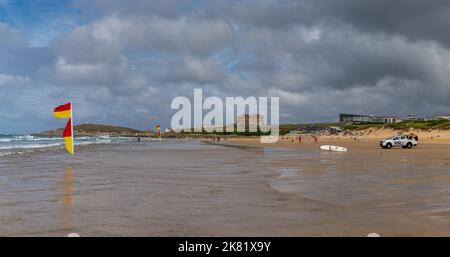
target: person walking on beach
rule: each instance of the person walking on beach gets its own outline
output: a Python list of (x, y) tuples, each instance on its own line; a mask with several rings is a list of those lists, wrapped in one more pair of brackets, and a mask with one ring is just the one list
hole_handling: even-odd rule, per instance
[(318, 142), (318, 137), (317, 136), (313, 136), (314, 140), (314, 143), (317, 144)]
[(302, 138), (301, 134), (298, 138), (299, 143), (303, 142), (302, 141)]

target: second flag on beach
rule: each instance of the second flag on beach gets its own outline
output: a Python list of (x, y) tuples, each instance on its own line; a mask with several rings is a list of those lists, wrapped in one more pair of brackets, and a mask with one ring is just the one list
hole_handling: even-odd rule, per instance
[(57, 118), (67, 118), (69, 119), (67, 124), (64, 130), (63, 135), (65, 143), (66, 150), (72, 155), (74, 154), (73, 132), (72, 107), (72, 103), (67, 103), (65, 104), (57, 107), (54, 111), (54, 116)]

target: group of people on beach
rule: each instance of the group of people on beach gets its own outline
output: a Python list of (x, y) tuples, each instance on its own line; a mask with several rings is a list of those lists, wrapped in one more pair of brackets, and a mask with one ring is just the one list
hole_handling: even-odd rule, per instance
[(221, 139), (218, 135), (217, 137), (215, 136), (210, 139), (213, 141), (215, 141), (220, 142), (221, 140)]
[(409, 134), (411, 135), (407, 135), (407, 137), (409, 140), (413, 140), (418, 141), (419, 140), (417, 135), (413, 134)]
[[(299, 142), (297, 143), (302, 143), (303, 139), (303, 137), (304, 136), (300, 135), (295, 138), (296, 137), (291, 137), (290, 139), (293, 144), (296, 139)], [(318, 142), (318, 136), (314, 135), (311, 135), (311, 138), (313, 138), (315, 144), (319, 143)], [(285, 137), (280, 138), (283, 140), (284, 139), (289, 139), (289, 137), (283, 138)]]

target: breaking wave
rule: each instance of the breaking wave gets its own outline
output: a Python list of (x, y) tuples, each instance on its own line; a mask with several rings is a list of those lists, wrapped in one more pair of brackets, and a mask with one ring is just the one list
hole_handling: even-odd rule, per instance
[[(64, 139), (60, 137), (51, 138), (49, 137), (41, 137), (30, 135), (4, 135), (0, 134), (0, 156), (4, 156), (8, 155), (29, 153), (51, 149), (57, 149), (64, 148)], [(133, 138), (121, 137), (97, 136), (90, 137), (86, 136), (80, 137), (75, 137), (75, 146), (82, 146), (96, 144), (104, 144), (125, 142), (129, 142), (134, 140)]]

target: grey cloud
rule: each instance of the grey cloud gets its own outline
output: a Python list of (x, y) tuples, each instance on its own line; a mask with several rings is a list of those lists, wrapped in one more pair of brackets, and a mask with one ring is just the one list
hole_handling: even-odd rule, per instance
[[(270, 0), (268, 1), (229, 1), (210, 4), (211, 10), (204, 11), (220, 16), (221, 15), (239, 22), (244, 25), (274, 29), (283, 29), (300, 24), (308, 26), (323, 22), (331, 24), (339, 23), (357, 28), (362, 32), (379, 33), (386, 33), (392, 35), (403, 35), (414, 40), (434, 40), (448, 46), (450, 42), (450, 35), (446, 32), (450, 26), (450, 3), (445, 0), (432, 0), (428, 1), (416, 0), (405, 0), (391, 1), (387, 0), (373, 1), (349, 0), (338, 0), (332, 1), (324, 0), (280, 1)], [(223, 15), (224, 11), (228, 15)]]
[(317, 16), (332, 21), (340, 21), (358, 28), (362, 31), (378, 32), (387, 33), (393, 35), (403, 35), (415, 40), (435, 40), (447, 46), (450, 46), (450, 35), (446, 32), (450, 24), (450, 17), (448, 14), (450, 11), (450, 2), (443, 0), (432, 0), (428, 1), (414, 0), (407, 0), (391, 1), (387, 0), (375, 1), (342, 0), (332, 1), (319, 0), (314, 2)]
[(138, 49), (141, 51), (158, 51), (180, 53), (187, 53), (197, 55), (206, 56), (217, 50), (227, 46), (230, 42), (233, 36), (233, 30), (229, 24), (220, 20), (197, 20), (184, 17), (180, 17), (176, 19), (170, 19), (150, 17), (120, 17), (112, 15), (105, 18), (92, 24), (83, 26), (76, 28), (67, 35), (62, 36), (52, 44), (57, 54), (62, 56), (68, 63), (97, 63), (102, 62), (111, 63), (121, 61), (123, 51), (130, 49)]
[(2, 86), (10, 84), (22, 84), (27, 83), (30, 79), (31, 78), (16, 75), (4, 74), (0, 74), (0, 86)]
[[(5, 82), (0, 97), (2, 110), (8, 110), (8, 103), (20, 110), (12, 116), (0, 109), (0, 116), (16, 121), (24, 111), (43, 111), (58, 103), (72, 98), (77, 105), (79, 122), (102, 122), (146, 128), (153, 122), (168, 125), (171, 117), (170, 102), (174, 96), (183, 95), (191, 97), (193, 88), (203, 88), (206, 95), (227, 96), (280, 96), (282, 122), (334, 121), (340, 112), (351, 112), (404, 115), (413, 112), (424, 115), (450, 111), (450, 60), (449, 37), (446, 31), (449, 24), (449, 4), (445, 1), (367, 1), (347, 0), (325, 1), (321, 0), (285, 1), (122, 1), (85, 0), (74, 3), (82, 10), (98, 16), (91, 22), (75, 27), (67, 33), (59, 35), (47, 48), (30, 48), (19, 31), (0, 23), (0, 72)], [(39, 107), (33, 110), (16, 107), (21, 103), (34, 101)], [(16, 78), (30, 78), (18, 92)], [(40, 124), (47, 123), (53, 125), (51, 117), (43, 116)]]
[(0, 23), (0, 33), (3, 37), (0, 37), (0, 46), (3, 47), (13, 47), (11, 48), (20, 47), (24, 47), (26, 44), (26, 42), (19, 31), (13, 29), (5, 23)]
[(0, 23), (0, 73), (17, 74), (25, 76), (30, 76), (35, 74), (40, 68), (51, 60), (52, 56), (51, 52), (47, 48), (41, 47), (29, 47), (25, 39), (21, 33), (4, 23)]
[(169, 69), (167, 76), (167, 80), (175, 82), (194, 82), (199, 84), (199, 85), (211, 83), (220, 83), (224, 78), (224, 74), (217, 65), (212, 59), (202, 59), (186, 58), (180, 63), (173, 63)]

